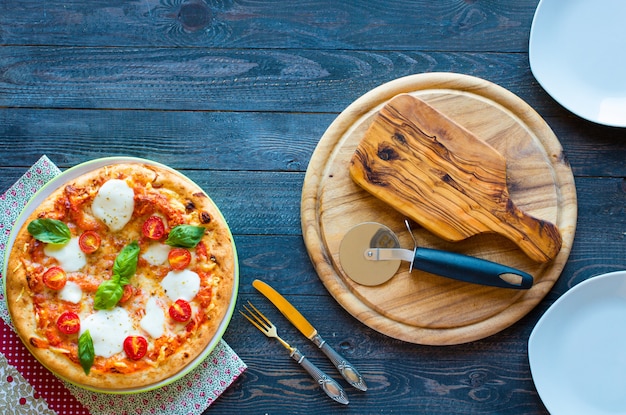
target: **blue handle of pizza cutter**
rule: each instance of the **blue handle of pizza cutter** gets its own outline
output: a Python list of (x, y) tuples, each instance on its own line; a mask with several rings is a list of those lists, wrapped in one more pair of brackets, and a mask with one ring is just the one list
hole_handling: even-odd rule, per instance
[(423, 271), (450, 278), (471, 283), (504, 288), (523, 289), (529, 289), (533, 284), (533, 277), (527, 273), (511, 267), (486, 260), (457, 253), (426, 248), (415, 248), (414, 253), (414, 259), (412, 267)]

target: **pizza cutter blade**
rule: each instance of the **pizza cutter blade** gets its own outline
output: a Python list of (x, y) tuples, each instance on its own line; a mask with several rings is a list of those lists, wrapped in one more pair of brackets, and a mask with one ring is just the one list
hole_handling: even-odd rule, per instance
[(413, 250), (400, 248), (398, 237), (386, 226), (375, 222), (365, 222), (354, 227), (344, 236), (339, 249), (339, 259), (341, 267), (347, 276), (361, 285), (372, 286), (380, 285), (393, 277), (399, 268), (402, 261), (410, 262), (410, 273), (414, 268), (441, 276), (471, 283), (497, 287), (517, 289), (529, 289), (533, 283), (533, 278), (530, 274), (511, 267), (486, 260), (457, 253), (418, 247), (416, 242)]

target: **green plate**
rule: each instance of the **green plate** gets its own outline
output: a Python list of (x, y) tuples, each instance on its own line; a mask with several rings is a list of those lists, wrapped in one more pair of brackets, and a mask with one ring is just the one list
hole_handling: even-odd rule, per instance
[[(47, 183), (33, 195), (17, 219), (9, 236), (5, 253), (3, 275), (7, 275), (8, 259), (17, 234), (31, 213), (53, 192), (60, 187), (86, 173), (108, 165), (124, 163), (140, 163), (154, 165), (172, 172), (194, 184), (194, 182), (179, 172), (165, 165), (146, 159), (130, 157), (108, 157), (96, 159), (80, 164), (65, 171)], [(97, 392), (113, 394), (134, 394), (148, 391), (163, 387), (176, 381), (185, 376), (203, 362), (218, 344), (230, 322), (237, 299), (239, 282), (239, 271), (237, 253), (232, 235), (228, 229), (232, 243), (234, 263), (234, 282), (228, 309), (214, 337), (209, 343), (204, 351), (172, 377), (156, 383), (142, 387), (117, 390), (100, 389), (83, 385), (64, 378), (55, 373), (58, 376), (68, 382), (85, 389)], [(221, 212), (207, 193), (207, 196), (216, 207), (224, 222), (226, 221)], [(6, 299), (6, 287), (4, 293)]]

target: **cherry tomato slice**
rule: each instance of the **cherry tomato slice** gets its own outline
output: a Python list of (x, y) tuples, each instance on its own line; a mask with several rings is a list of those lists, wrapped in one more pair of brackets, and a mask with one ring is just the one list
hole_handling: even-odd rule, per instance
[(83, 232), (79, 238), (79, 246), (82, 251), (87, 254), (90, 254), (98, 250), (101, 244), (101, 238), (97, 232), (93, 231), (87, 231)]
[(144, 357), (147, 352), (148, 345), (147, 341), (144, 337), (140, 336), (128, 336), (124, 341), (123, 346), (124, 350), (128, 357), (132, 360), (139, 360)]
[(124, 303), (130, 299), (134, 294), (134, 288), (130, 285), (129, 284), (124, 286), (123, 291), (122, 297), (120, 298), (119, 303)]
[(191, 260), (191, 253), (187, 249), (183, 248), (174, 248), (169, 251), (168, 257), (168, 261), (171, 267), (175, 270), (182, 270), (186, 268), (189, 264)]
[(182, 299), (178, 299), (170, 306), (169, 311), (170, 316), (176, 321), (180, 322), (184, 322), (188, 321), (191, 317), (192, 310), (190, 304), (186, 300)]
[(43, 275), (43, 281), (45, 285), (49, 288), (53, 290), (61, 290), (66, 284), (67, 280), (67, 276), (65, 272), (61, 267), (56, 266), (48, 269)]
[(57, 320), (57, 326), (60, 331), (65, 334), (74, 334), (79, 332), (80, 328), (80, 320), (79, 316), (75, 313), (70, 311), (65, 311), (67, 312), (62, 313)]
[(165, 227), (163, 221), (160, 217), (156, 216), (150, 216), (144, 223), (142, 228), (142, 232), (145, 237), (149, 239), (155, 240), (159, 240), (164, 236), (165, 232)]

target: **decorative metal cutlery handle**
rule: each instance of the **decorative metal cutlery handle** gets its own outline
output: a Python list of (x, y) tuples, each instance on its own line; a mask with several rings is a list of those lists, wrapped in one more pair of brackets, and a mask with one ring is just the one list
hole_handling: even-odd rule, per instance
[(328, 396), (337, 402), (348, 405), (349, 401), (343, 389), (335, 380), (331, 378), (309, 361), (297, 348), (294, 348), (289, 355), (304, 368), (316, 381)]
[(342, 375), (351, 385), (360, 390), (365, 391), (367, 390), (367, 386), (362, 376), (355, 367), (336, 351), (318, 334), (317, 334), (311, 339), (331, 361)]

